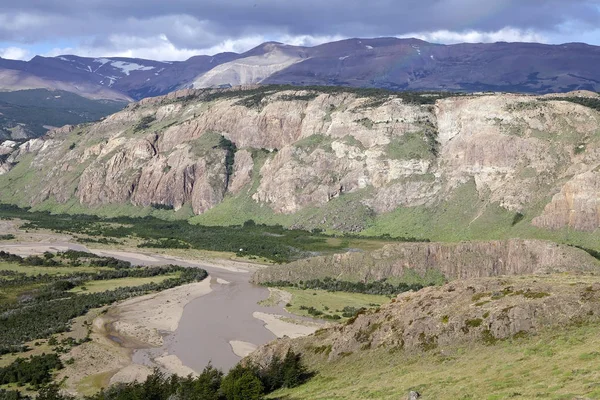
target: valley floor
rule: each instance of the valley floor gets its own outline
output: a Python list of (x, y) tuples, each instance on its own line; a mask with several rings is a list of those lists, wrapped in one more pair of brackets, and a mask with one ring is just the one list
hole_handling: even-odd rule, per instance
[[(145, 252), (128, 245), (98, 245), (94, 250), (72, 242), (72, 237), (41, 230), (26, 232), (19, 230), (13, 222), (0, 220), (0, 227), (15, 235), (16, 239), (0, 242), (0, 250), (23, 255), (41, 254), (72, 249), (88, 251), (145, 266), (172, 264), (208, 270), (209, 277), (202, 282), (189, 284), (131, 299), (91, 311), (73, 322), (71, 335), (82, 337), (89, 331), (90, 341), (74, 347), (61, 357), (66, 365), (54, 379), (72, 394), (91, 394), (111, 384), (144, 380), (156, 366), (165, 372), (184, 376), (200, 372), (209, 363), (226, 371), (259, 346), (277, 338), (306, 336), (327, 325), (325, 321), (313, 318), (329, 318), (349, 325), (353, 319), (346, 311), (379, 306), (389, 301), (389, 297), (293, 287), (268, 289), (250, 283), (251, 273), (265, 266), (228, 258), (226, 254), (206, 254), (193, 250), (153, 249)], [(410, 352), (382, 346), (344, 353), (336, 361), (328, 362), (322, 346), (307, 347), (301, 357), (315, 376), (302, 386), (273, 393), (267, 398), (288, 400), (319, 399), (404, 399), (411, 389), (420, 392), (424, 399), (572, 399), (579, 398), (600, 399), (600, 339), (598, 322), (582, 321), (573, 325), (497, 341), (492, 345), (476, 342), (465, 345), (446, 346), (423, 352)], [(533, 281), (558, 279), (564, 285), (599, 284), (598, 277), (574, 273), (543, 278), (535, 277)], [(116, 281), (90, 281), (89, 292), (122, 284)], [(47, 340), (40, 340), (26, 356), (52, 350)], [(0, 367), (15, 359), (15, 355), (0, 356)], [(314, 340), (318, 344), (319, 334), (298, 340)]]
[[(75, 347), (61, 358), (69, 361), (56, 377), (56, 381), (64, 381), (65, 389), (74, 394), (91, 394), (110, 384), (143, 380), (155, 368), (182, 376), (199, 372), (210, 362), (214, 366), (227, 370), (258, 346), (278, 337), (288, 336), (295, 337), (310, 334), (324, 324), (296, 317), (288, 313), (277, 303), (266, 305), (258, 304), (269, 297), (268, 289), (249, 284), (251, 273), (261, 265), (224, 259), (205, 258), (201, 260), (184, 260), (185, 252), (175, 251), (170, 255), (168, 250), (161, 249), (163, 254), (142, 253), (134, 249), (103, 246), (95, 250), (70, 242), (71, 237), (47, 232), (23, 232), (7, 221), (1, 221), (4, 227), (18, 235), (17, 239), (0, 243), (0, 250), (25, 256), (75, 249), (128, 261), (135, 265), (161, 265), (174, 264), (205, 269), (211, 274), (203, 282), (184, 285), (157, 293), (134, 298), (89, 314), (86, 323), (80, 321), (73, 323), (91, 327), (90, 341)], [(94, 281), (85, 289), (90, 293), (96, 291), (95, 285), (100, 285), (105, 289), (112, 288), (111, 281)], [(0, 356), (0, 363), (9, 364), (14, 356)], [(32, 344), (31, 354), (37, 354), (38, 347)], [(29, 242), (18, 242), (25, 237)]]

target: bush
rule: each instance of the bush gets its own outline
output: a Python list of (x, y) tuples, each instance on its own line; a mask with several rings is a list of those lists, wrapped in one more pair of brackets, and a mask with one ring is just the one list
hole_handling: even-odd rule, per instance
[(145, 130), (149, 128), (151, 125), (156, 119), (156, 117), (152, 115), (148, 116), (146, 116), (140, 119), (138, 123), (134, 128), (134, 133), (140, 132)]
[(51, 371), (61, 369), (64, 367), (57, 354), (44, 355), (38, 356), (33, 356), (28, 359), (19, 358), (6, 367), (0, 369), (0, 385), (15, 383), (21, 386), (27, 384), (33, 385), (35, 387), (51, 382), (52, 376)]
[(303, 281), (296, 283), (284, 281), (267, 282), (263, 285), (273, 287), (297, 287), (301, 289), (320, 289), (330, 291), (370, 294), (393, 296), (411, 290), (418, 291), (425, 286), (418, 284), (407, 284), (401, 283), (397, 285), (393, 285), (382, 280), (367, 283), (359, 282), (339, 281), (339, 280), (327, 277), (322, 280), (318, 279)]

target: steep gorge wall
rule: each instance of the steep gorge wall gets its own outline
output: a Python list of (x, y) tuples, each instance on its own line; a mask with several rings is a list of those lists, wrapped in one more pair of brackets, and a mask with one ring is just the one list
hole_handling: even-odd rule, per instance
[(253, 277), (254, 283), (285, 281), (297, 283), (302, 280), (330, 278), (349, 281), (369, 282), (392, 278), (401, 278), (410, 272), (423, 276), (432, 271), (439, 272), (449, 280), (480, 278), (507, 275), (525, 275), (571, 271), (572, 272), (600, 272), (600, 263), (584, 251), (579, 249), (544, 241), (512, 239), (504, 241), (449, 243), (406, 243), (390, 244), (379, 250), (363, 253), (351, 252), (300, 260), (284, 265), (273, 266), (257, 271)]

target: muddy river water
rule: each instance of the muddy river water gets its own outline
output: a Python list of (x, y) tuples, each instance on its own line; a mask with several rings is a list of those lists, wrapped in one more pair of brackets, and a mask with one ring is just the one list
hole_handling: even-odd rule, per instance
[[(239, 269), (235, 271), (215, 266), (208, 263), (168, 258), (153, 254), (149, 257), (129, 257), (125, 255), (112, 252), (108, 255), (131, 262), (135, 265), (156, 265), (175, 264), (183, 266), (204, 268), (208, 272), (212, 291), (208, 294), (193, 300), (185, 306), (183, 314), (176, 332), (164, 336), (164, 344), (161, 348), (141, 349), (135, 351), (133, 357), (134, 363), (152, 366), (152, 359), (167, 352), (178, 357), (184, 365), (199, 372), (210, 362), (213, 366), (226, 370), (235, 365), (241, 359), (233, 351), (229, 341), (235, 340), (248, 342), (258, 346), (277, 338), (272, 332), (265, 328), (265, 322), (253, 317), (255, 311), (288, 315), (281, 307), (264, 307), (258, 304), (261, 300), (268, 299), (269, 289), (249, 283), (252, 273), (247, 270)], [(96, 253), (102, 254), (102, 250)]]

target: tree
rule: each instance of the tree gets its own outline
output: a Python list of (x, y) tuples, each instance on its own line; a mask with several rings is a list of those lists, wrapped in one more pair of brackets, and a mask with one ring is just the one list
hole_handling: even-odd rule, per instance
[(251, 220), (246, 220), (243, 225), (244, 228), (252, 228), (256, 226), (256, 222), (254, 220), (250, 219)]
[(301, 355), (288, 350), (282, 364), (282, 372), (283, 378), (282, 383), (282, 387), (289, 388), (297, 387), (306, 381), (309, 376), (309, 374), (306, 368), (301, 361)]
[(223, 378), (223, 373), (219, 370), (215, 368), (209, 363), (195, 381), (194, 389), (195, 399), (200, 400), (219, 400), (219, 390), (221, 386)]
[(5, 400), (13, 400), (30, 399), (27, 397), (23, 397), (19, 391), (8, 391), (1, 389), (0, 390), (0, 399)]
[(281, 388), (292, 388), (298, 386), (306, 381), (310, 376), (306, 368), (302, 363), (300, 354), (295, 353), (289, 349), (283, 360), (276, 356), (273, 357), (271, 361), (260, 373), (260, 377), (267, 393), (274, 391)]
[(73, 400), (74, 398), (70, 396), (61, 394), (60, 391), (59, 386), (55, 384), (51, 384), (43, 388), (39, 391), (39, 395), (37, 396), (36, 400)]
[(243, 366), (240, 364), (233, 368), (223, 380), (221, 386), (221, 391), (227, 400), (259, 400), (263, 398), (264, 389), (261, 381), (258, 377), (257, 369), (252, 366)]
[(209, 363), (198, 377), (195, 378), (190, 375), (186, 378), (180, 378), (178, 382), (178, 386), (176, 390), (178, 400), (221, 400), (220, 391), (221, 384), (223, 377), (223, 373), (219, 370), (215, 368)]

